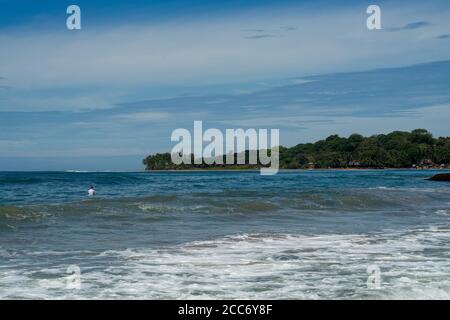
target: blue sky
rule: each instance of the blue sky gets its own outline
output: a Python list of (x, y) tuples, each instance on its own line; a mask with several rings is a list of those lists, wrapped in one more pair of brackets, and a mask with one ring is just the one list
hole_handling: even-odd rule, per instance
[[(356, 132), (368, 134), (425, 127), (437, 135), (449, 135), (450, 109), (450, 5), (444, 1), (428, 1), (425, 5), (415, 1), (377, 2), (382, 10), (382, 30), (370, 31), (366, 29), (367, 6), (376, 2), (352, 1), (170, 1), (72, 1), (0, 1), (0, 170), (140, 170), (142, 157), (150, 153), (171, 150), (170, 134), (176, 127), (192, 128), (193, 120), (204, 120), (204, 127), (231, 128), (241, 127), (280, 128), (282, 144), (289, 146), (299, 142), (314, 141), (335, 133), (345, 135)], [(82, 30), (72, 31), (65, 30), (66, 6), (78, 3), (82, 13)]]

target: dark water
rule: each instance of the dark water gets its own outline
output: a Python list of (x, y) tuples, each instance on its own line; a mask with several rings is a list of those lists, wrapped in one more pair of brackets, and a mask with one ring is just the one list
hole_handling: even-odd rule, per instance
[[(383, 298), (450, 298), (450, 184), (424, 180), (436, 172), (429, 171), (368, 171), (318, 171), (282, 172), (275, 176), (261, 176), (256, 172), (103, 173), (0, 173), (0, 299), (24, 298), (237, 298), (360, 299)], [(81, 272), (81, 289), (71, 289), (69, 266), (79, 268)], [(380, 286), (367, 285), (368, 268), (380, 270)], [(98, 193), (94, 199), (87, 199), (86, 192), (89, 185), (95, 185)]]

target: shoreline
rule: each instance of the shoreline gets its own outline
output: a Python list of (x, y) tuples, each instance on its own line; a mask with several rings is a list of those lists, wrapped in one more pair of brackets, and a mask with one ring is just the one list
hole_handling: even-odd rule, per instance
[[(428, 168), (424, 169), (410, 168), (316, 168), (312, 169), (306, 168), (308, 169), (279, 169), (279, 171), (284, 172), (309, 171), (384, 171), (404, 170), (411, 171), (450, 171), (450, 168)], [(243, 169), (235, 168), (237, 169), (211, 168), (200, 168), (196, 169), (169, 169), (147, 170), (142, 171), (146, 173), (159, 172), (208, 172), (212, 171), (219, 172), (231, 172), (235, 171), (244, 172), (259, 172), (260, 170), (259, 168), (255, 169)]]

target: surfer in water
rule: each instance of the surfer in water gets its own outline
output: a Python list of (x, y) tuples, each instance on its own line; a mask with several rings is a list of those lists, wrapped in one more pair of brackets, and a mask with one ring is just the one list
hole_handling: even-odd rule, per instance
[(91, 186), (88, 191), (88, 196), (91, 197), (95, 196), (96, 192), (95, 188), (92, 186)]

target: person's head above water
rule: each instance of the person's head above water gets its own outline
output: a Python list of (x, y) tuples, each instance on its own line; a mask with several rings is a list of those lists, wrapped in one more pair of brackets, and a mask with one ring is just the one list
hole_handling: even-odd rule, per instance
[(95, 189), (94, 186), (91, 186), (90, 189)]

